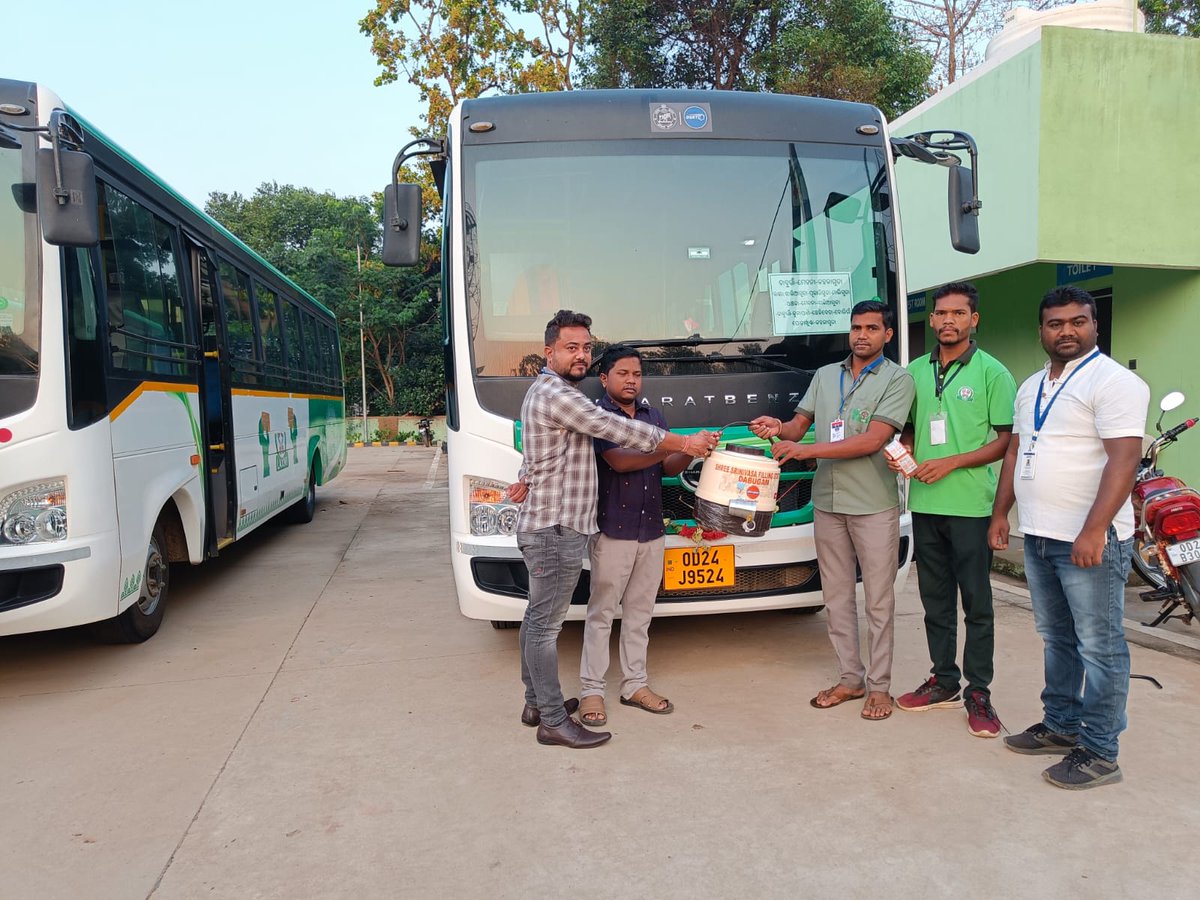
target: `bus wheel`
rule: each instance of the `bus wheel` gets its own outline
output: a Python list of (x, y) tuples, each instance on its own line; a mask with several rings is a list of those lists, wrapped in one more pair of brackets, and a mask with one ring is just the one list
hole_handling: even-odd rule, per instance
[(146, 558), (137, 600), (127, 610), (115, 617), (95, 624), (92, 628), (93, 632), (99, 639), (111, 643), (138, 643), (146, 640), (156, 633), (162, 622), (169, 590), (170, 574), (164, 530), (160, 522), (154, 528), (146, 552)]
[(308, 524), (314, 519), (316, 499), (315, 468), (315, 458), (314, 465), (310, 467), (305, 494), (288, 510), (288, 520), (294, 524)]
[(517, 629), (522, 625), (521, 621), (504, 621), (492, 620), (491, 623), (492, 627), (497, 630)]

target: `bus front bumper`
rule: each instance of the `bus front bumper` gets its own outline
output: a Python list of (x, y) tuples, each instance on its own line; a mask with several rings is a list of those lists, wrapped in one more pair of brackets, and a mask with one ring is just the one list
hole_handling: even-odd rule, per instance
[(64, 628), (110, 618), (118, 612), (119, 548), (116, 531), (107, 534), (90, 536), (86, 541), (67, 541), (57, 545), (41, 545), (7, 548), (0, 552), (0, 636)]

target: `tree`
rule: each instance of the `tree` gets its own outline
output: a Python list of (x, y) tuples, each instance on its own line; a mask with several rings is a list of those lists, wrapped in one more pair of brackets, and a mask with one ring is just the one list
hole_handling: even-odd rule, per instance
[[(402, 75), (420, 91), (421, 101), (427, 104), (424, 130), (413, 129), (415, 134), (443, 135), (450, 112), (460, 100), (478, 97), (490, 92), (505, 94), (535, 90), (571, 90), (575, 58), (585, 39), (585, 23), (595, 0), (378, 0), (359, 24), (360, 30), (371, 38), (371, 49), (382, 70), (375, 80), (377, 86), (395, 81)], [(514, 21), (517, 16), (537, 23), (542, 34), (531, 36)]]
[(981, 60), (986, 39), (1002, 26), (1004, 13), (1013, 5), (1014, 0), (893, 0), (893, 13), (900, 24), (909, 29), (934, 59), (932, 88), (937, 89), (954, 82), (959, 76)]
[(1160, 33), (1173, 34), (1190, 37), (1200, 37), (1200, 0), (1140, 0), (1139, 6), (1146, 17), (1146, 32), (1151, 33)]
[(759, 57), (767, 90), (817, 96), (875, 104), (891, 119), (926, 98), (933, 60), (894, 22), (883, 0), (829, 0), (819, 4), (811, 4), (784, 28), (777, 42)]
[(752, 65), (754, 59), (774, 44), (791, 8), (804, 4), (786, 0), (701, 0), (692, 3), (681, 0), (613, 0), (597, 5), (589, 23), (590, 52), (585, 62), (588, 87), (651, 87), (756, 90), (762, 88), (762, 78)]
[(429, 263), (424, 270), (400, 270), (384, 267), (377, 257), (381, 241), (379, 208), (366, 198), (341, 198), (303, 188), (266, 182), (249, 199), (239, 194), (212, 193), (206, 205), (206, 211), (335, 313), (339, 323), (348, 397), (361, 395), (359, 356), (359, 302), (362, 297), (369, 405), (376, 413), (412, 412), (425, 415), (441, 411), (441, 398), (425, 396), (426, 407), (399, 409), (397, 371), (408, 367), (433, 372), (441, 385), (441, 351), (430, 356), (426, 350), (413, 351), (425, 331), (440, 332), (436, 285), (436, 248), (425, 247)]

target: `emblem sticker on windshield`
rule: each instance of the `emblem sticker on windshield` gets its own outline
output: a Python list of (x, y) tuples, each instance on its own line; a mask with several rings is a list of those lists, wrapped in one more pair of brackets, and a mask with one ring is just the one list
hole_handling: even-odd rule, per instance
[(667, 103), (650, 103), (649, 110), (652, 133), (705, 132), (713, 132), (710, 103)]

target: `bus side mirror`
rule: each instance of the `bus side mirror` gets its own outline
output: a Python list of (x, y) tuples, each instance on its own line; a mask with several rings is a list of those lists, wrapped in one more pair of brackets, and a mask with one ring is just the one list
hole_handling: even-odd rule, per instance
[(53, 246), (90, 247), (99, 243), (98, 199), (93, 158), (85, 152), (62, 149), (58, 153), (61, 170), (61, 180), (56, 172), (54, 149), (45, 148), (37, 151), (36, 165), (37, 185), (37, 210), (45, 241)]
[(973, 176), (971, 170), (959, 165), (949, 167), (948, 199), (949, 227), (951, 243), (954, 249), (962, 253), (975, 254), (980, 250), (980, 241), (978, 227), (978, 211), (973, 205), (974, 192), (973, 187)]
[(422, 216), (420, 186), (413, 184), (393, 184), (387, 186), (384, 191), (382, 262), (388, 266), (415, 266), (419, 261), (419, 256)]

